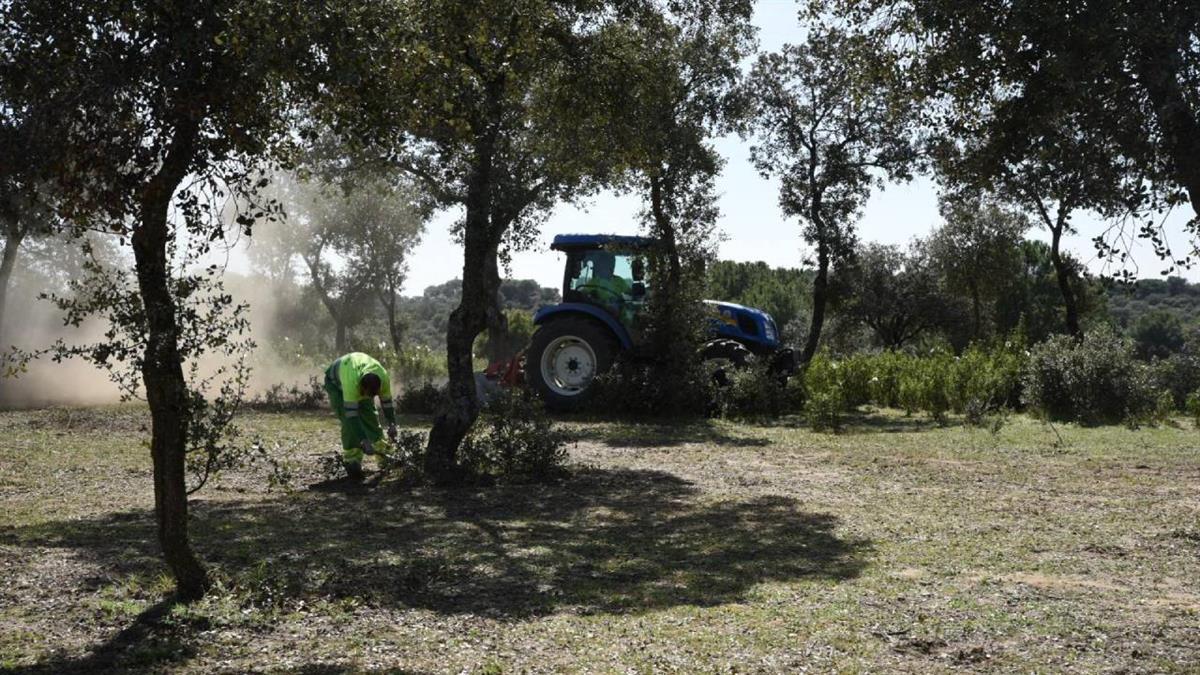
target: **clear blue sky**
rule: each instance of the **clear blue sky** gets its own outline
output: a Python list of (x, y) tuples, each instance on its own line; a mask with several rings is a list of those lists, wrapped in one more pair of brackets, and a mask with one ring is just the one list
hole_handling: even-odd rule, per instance
[[(796, 221), (785, 218), (777, 205), (778, 182), (761, 178), (750, 165), (748, 145), (736, 137), (721, 138), (716, 146), (728, 162), (717, 182), (722, 214), (719, 225), (727, 238), (720, 247), (720, 258), (742, 261), (762, 260), (773, 266), (799, 267), (807, 255)], [(603, 194), (581, 208), (567, 205), (558, 207), (542, 228), (539, 248), (515, 255), (511, 275), (515, 278), (532, 278), (547, 286), (561, 286), (562, 256), (547, 249), (552, 236), (561, 233), (637, 233), (640, 204), (636, 197)], [(892, 185), (870, 198), (859, 224), (860, 239), (900, 245), (927, 233), (939, 223), (936, 186), (929, 179), (919, 179), (907, 185)], [(447, 233), (457, 214), (445, 213), (434, 219), (412, 257), (404, 294), (418, 295), (424, 288), (462, 275), (462, 252)], [(760, 48), (769, 51), (803, 37), (792, 0), (759, 0), (753, 20), (759, 29)], [(1066, 247), (1100, 273), (1091, 239), (1104, 225), (1083, 213), (1073, 220), (1082, 234), (1066, 240)], [(1139, 276), (1157, 276), (1163, 267), (1144, 244), (1134, 252)], [(1190, 242), (1181, 234), (1187, 209), (1169, 218), (1172, 244), (1181, 249)], [(1200, 280), (1200, 269), (1181, 274), (1192, 280)], [(1045, 238), (1045, 233), (1037, 230), (1030, 235)]]

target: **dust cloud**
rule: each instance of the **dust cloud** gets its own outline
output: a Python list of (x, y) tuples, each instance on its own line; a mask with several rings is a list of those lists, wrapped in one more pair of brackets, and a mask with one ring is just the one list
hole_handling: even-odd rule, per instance
[[(119, 403), (121, 391), (110, 381), (108, 373), (80, 359), (67, 360), (56, 363), (47, 356), (30, 363), (26, 371), (15, 378), (0, 378), (0, 410), (64, 406), (92, 406)], [(9, 310), (5, 325), (1, 352), (13, 345), (25, 350), (45, 348), (60, 339), (69, 344), (87, 344), (102, 340), (107, 326), (102, 320), (92, 320), (78, 327), (64, 326), (61, 312), (47, 301), (36, 299), (37, 290), (18, 282), (10, 291)], [(247, 360), (252, 369), (247, 395), (254, 396), (277, 384), (305, 385), (311, 376), (320, 376), (319, 369), (298, 367), (271, 349), (263, 337), (271, 334), (271, 284), (261, 279), (243, 277), (239, 283), (231, 284), (227, 289), (237, 301), (248, 303), (251, 335), (258, 344)], [(201, 360), (199, 372), (204, 377), (228, 362), (216, 356), (207, 356)]]

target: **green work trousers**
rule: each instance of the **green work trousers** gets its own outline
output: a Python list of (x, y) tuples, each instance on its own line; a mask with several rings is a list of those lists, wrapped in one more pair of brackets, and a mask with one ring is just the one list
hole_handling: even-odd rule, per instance
[(384, 438), (373, 400), (359, 401), (358, 417), (347, 417), (344, 401), (340, 386), (334, 379), (332, 371), (327, 371), (324, 384), (324, 388), (330, 400), (331, 405), (341, 425), (341, 439), (343, 450), (343, 461), (352, 464), (361, 464), (364, 455), (362, 445), (364, 429), (372, 443), (378, 443)]

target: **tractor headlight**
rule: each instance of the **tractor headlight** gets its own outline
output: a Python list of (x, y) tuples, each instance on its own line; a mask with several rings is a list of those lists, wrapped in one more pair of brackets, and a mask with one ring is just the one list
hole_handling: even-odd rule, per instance
[(775, 325), (772, 319), (767, 316), (764, 320), (764, 336), (768, 341), (773, 342), (777, 341), (777, 334)]

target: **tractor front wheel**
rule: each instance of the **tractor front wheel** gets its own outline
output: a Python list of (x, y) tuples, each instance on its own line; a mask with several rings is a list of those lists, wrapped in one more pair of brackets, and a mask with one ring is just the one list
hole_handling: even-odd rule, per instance
[(730, 375), (732, 371), (741, 370), (749, 367), (754, 362), (754, 356), (744, 345), (732, 340), (714, 340), (704, 346), (701, 352), (701, 358), (705, 365), (713, 382), (719, 387), (724, 388), (731, 384)]
[(552, 321), (539, 327), (532, 337), (526, 360), (526, 380), (542, 398), (549, 409), (557, 411), (577, 410), (594, 394), (593, 384), (595, 377), (607, 371), (612, 365), (616, 347), (609, 330), (588, 319), (569, 317)]

